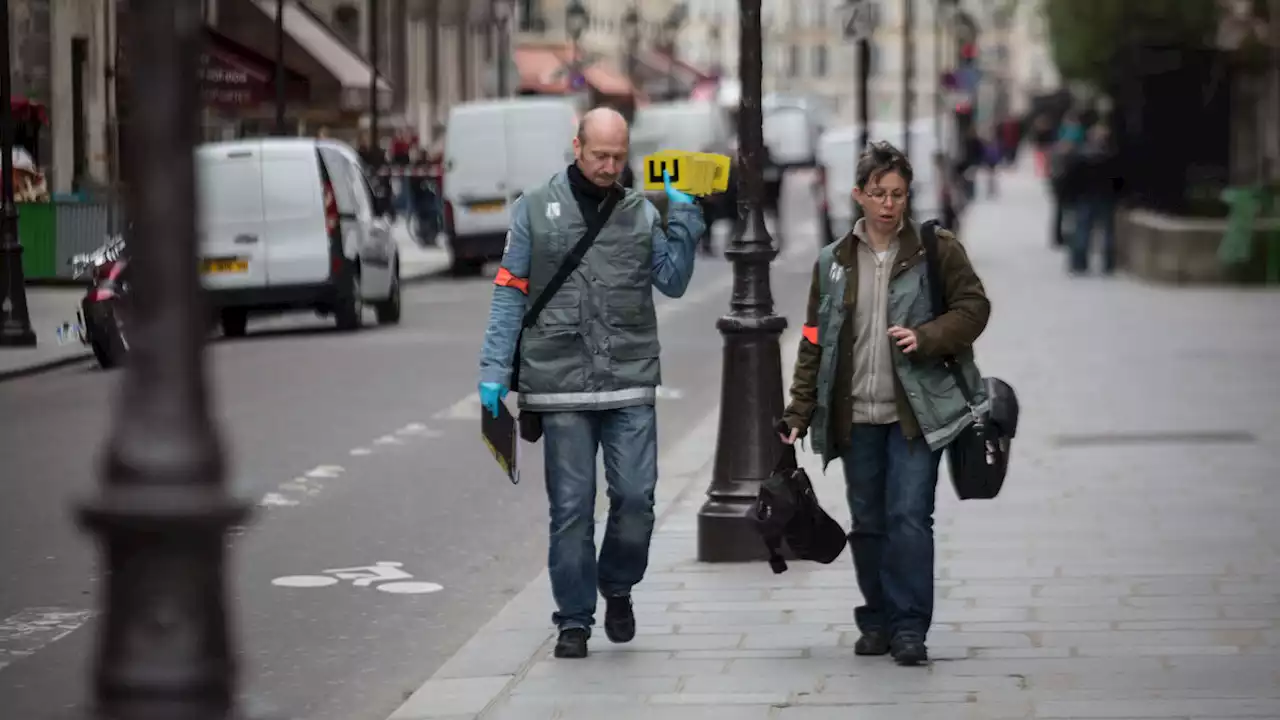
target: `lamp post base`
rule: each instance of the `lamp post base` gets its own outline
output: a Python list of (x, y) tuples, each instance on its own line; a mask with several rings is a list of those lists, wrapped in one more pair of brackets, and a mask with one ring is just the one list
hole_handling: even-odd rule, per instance
[(767, 560), (768, 554), (752, 516), (753, 506), (761, 483), (770, 476), (777, 461), (779, 444), (774, 426), (782, 414), (784, 405), (781, 379), (780, 336), (788, 322), (781, 316), (745, 317), (730, 315), (721, 319), (717, 324), (725, 339), (719, 431), (712, 482), (707, 492), (708, 498), (698, 513), (698, 560), (702, 562), (743, 562)]
[(17, 218), (16, 209), (9, 212), (0, 211), (0, 280), (0, 347), (30, 348), (37, 345), (37, 338), (31, 327), (28, 306), (25, 293), (25, 280), (22, 268), (23, 247), (17, 239)]

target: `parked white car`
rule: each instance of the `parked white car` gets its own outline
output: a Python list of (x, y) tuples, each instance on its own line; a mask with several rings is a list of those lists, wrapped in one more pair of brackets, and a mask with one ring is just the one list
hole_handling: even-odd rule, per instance
[(398, 252), (385, 207), (380, 208), (355, 150), (342, 142), (309, 138), (262, 138), (204, 144), (197, 149), (198, 229), (203, 284), (219, 317), (224, 335), (243, 336), (250, 313), (306, 309), (333, 316), (340, 330), (356, 330), (362, 325), (365, 304), (372, 304), (379, 323), (398, 323), (401, 313)]

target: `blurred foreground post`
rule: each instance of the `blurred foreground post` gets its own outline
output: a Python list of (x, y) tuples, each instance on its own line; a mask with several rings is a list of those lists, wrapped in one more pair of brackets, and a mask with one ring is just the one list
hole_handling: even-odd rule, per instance
[(763, 209), (762, 54), (761, 0), (740, 0), (740, 66), (741, 96), (738, 123), (739, 149), (739, 209), (732, 242), (725, 255), (733, 263), (733, 286), (730, 312), (716, 323), (724, 338), (720, 422), (712, 481), (698, 517), (698, 560), (706, 562), (729, 562), (767, 559), (767, 553), (750, 514), (760, 483), (771, 475), (780, 444), (773, 426), (782, 417), (783, 401), (779, 337), (788, 324), (785, 318), (775, 315), (770, 286), (770, 264), (777, 253), (765, 225)]
[(132, 343), (113, 422), (100, 494), (83, 508), (80, 518), (100, 539), (105, 584), (94, 671), (93, 707), (97, 717), (113, 720), (222, 720), (233, 715), (235, 677), (224, 592), (224, 532), (244, 517), (246, 509), (225, 494), (221, 446), (209, 412), (202, 353), (206, 331), (197, 266), (193, 151), (198, 137), (198, 60), (203, 42), (200, 0), (129, 0), (128, 38), (122, 43), (132, 76), (129, 106), (149, 108), (126, 125), (128, 212), (135, 228), (129, 239), (133, 278)]
[(0, 119), (0, 172), (4, 175), (0, 184), (0, 347), (29, 347), (37, 345), (37, 338), (31, 327), (25, 289), (25, 279), (22, 263), (23, 248), (20, 242), (18, 230), (18, 211), (14, 200), (13, 167), (14, 130), (12, 112), (10, 67), (11, 33), (8, 0), (0, 0), (0, 35), (3, 39), (4, 50), (0, 63)]

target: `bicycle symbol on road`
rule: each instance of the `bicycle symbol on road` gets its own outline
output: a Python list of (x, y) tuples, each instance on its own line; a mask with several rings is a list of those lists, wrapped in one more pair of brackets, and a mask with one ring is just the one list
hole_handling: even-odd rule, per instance
[(437, 592), (443, 590), (443, 586), (435, 583), (412, 580), (413, 575), (400, 569), (404, 563), (381, 561), (369, 566), (323, 570), (323, 575), (306, 575), (284, 576), (273, 579), (272, 584), (279, 587), (300, 588), (315, 588), (326, 587), (338, 584), (342, 580), (351, 580), (355, 587), (373, 587), (379, 591), (396, 594), (423, 594)]

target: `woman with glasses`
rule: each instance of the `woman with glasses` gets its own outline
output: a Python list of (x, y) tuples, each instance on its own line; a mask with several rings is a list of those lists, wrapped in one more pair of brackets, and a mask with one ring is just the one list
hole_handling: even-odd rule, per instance
[[(808, 434), (813, 451), (822, 456), (824, 467), (834, 458), (842, 459), (853, 522), (849, 538), (863, 603), (854, 613), (861, 635), (855, 646), (856, 655), (892, 655), (900, 665), (917, 665), (927, 661), (925, 639), (932, 620), (934, 544), (933, 515), (940, 451), (972, 421), (973, 412), (943, 359), (953, 359), (974, 389), (983, 387), (970, 348), (986, 326), (991, 308), (963, 247), (951, 232), (939, 228), (937, 260), (947, 311), (934, 317), (919, 227), (905, 218), (913, 174), (908, 158), (888, 143), (876, 143), (858, 161), (853, 198), (864, 210), (850, 234), (823, 249), (816, 266), (785, 420), (791, 432), (782, 439), (789, 444)], [(973, 400), (979, 409), (987, 400), (981, 395)]]

